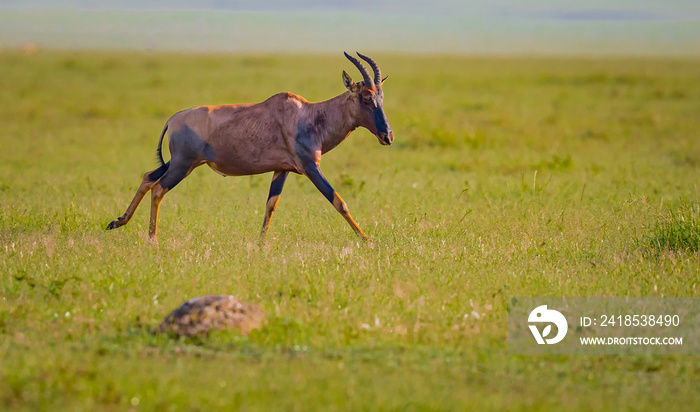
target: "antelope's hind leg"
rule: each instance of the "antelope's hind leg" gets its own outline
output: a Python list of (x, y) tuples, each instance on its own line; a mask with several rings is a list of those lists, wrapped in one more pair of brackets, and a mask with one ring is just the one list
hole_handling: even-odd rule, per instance
[(264, 241), (268, 232), (271, 219), (277, 207), (284, 184), (289, 173), (288, 171), (277, 171), (274, 172), (269, 192), (268, 199), (266, 203), (266, 208), (264, 220), (259, 240)]
[(137, 208), (142, 200), (155, 183), (157, 181), (165, 174), (169, 167), (169, 162), (156, 169), (145, 174), (141, 183), (132, 201), (123, 215), (110, 222), (106, 228), (106, 230), (110, 230), (118, 228), (127, 224), (133, 216)]
[(153, 184), (151, 190), (151, 214), (149, 228), (149, 235), (151, 239), (155, 239), (157, 234), (157, 223), (160, 203), (167, 192), (169, 191), (190, 174), (197, 166), (201, 165), (201, 163), (183, 163), (177, 164), (173, 164), (160, 179)]

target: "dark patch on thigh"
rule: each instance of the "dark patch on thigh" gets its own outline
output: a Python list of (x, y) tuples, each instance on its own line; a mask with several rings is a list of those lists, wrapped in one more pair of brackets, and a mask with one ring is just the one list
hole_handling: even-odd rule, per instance
[(189, 171), (189, 167), (181, 166), (172, 167), (165, 173), (160, 181), (160, 186), (170, 191), (173, 188), (187, 176)]
[(159, 168), (150, 173), (151, 174), (147, 177), (150, 182), (154, 182), (160, 179), (165, 173), (168, 169), (171, 162), (167, 162), (159, 167)]
[(212, 147), (206, 142), (194, 131), (189, 126), (185, 125), (179, 129), (170, 134), (170, 142), (171, 162), (173, 165), (178, 164), (192, 164), (198, 161), (210, 161), (214, 160), (214, 152)]

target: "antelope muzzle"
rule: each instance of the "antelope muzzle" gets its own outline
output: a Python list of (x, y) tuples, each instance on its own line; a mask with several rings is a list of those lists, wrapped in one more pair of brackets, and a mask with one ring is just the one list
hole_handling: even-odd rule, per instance
[(387, 146), (392, 144), (394, 139), (393, 131), (389, 130), (388, 132), (382, 132), (378, 133), (379, 142), (383, 145), (387, 145)]

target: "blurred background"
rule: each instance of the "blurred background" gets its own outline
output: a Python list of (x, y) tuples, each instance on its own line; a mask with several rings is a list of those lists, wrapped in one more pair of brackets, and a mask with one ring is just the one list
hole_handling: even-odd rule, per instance
[(384, 52), (435, 54), (524, 55), (698, 55), (700, 51), (700, 1), (694, 0), (518, 0), (434, 0), (430, 2), (411, 0), (394, 1), (390, 0), (307, 0), (293, 1), (271, 0), (176, 0), (165, 2), (150, 0), (126, 0), (118, 2), (94, 0), (0, 0), (0, 48), (19, 48), (155, 50), (193, 52), (230, 52), (251, 54), (279, 52), (334, 53), (342, 49)]

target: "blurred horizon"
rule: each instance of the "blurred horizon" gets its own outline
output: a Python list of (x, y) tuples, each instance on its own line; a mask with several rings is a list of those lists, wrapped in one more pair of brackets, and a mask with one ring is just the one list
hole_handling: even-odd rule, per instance
[(19, 48), (30, 43), (41, 49), (95, 50), (128, 50), (249, 53), (334, 53), (340, 50), (426, 54), (482, 55), (589, 55), (700, 56), (700, 2), (683, 0), (651, 1), (618, 1), (613, 5), (606, 1), (498, 0), (491, 1), (477, 0), (466, 1), (440, 0), (428, 4), (414, 0), (400, 2), (359, 0), (355, 2), (307, 0), (293, 2), (277, 0), (256, 1), (176, 0), (168, 2), (124, 0), (118, 4), (95, 0), (0, 0), (0, 48)]

